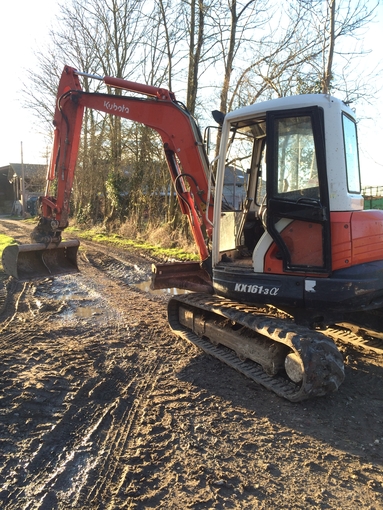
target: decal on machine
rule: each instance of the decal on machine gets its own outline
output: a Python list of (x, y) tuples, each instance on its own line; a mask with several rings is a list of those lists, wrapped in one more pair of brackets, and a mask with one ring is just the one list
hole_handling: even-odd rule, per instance
[(127, 114), (129, 113), (129, 109), (127, 106), (123, 105), (118, 106), (115, 102), (113, 103), (110, 102), (105, 100), (104, 103), (104, 107), (108, 110), (115, 112), (125, 113)]
[(257, 285), (255, 284), (251, 285), (247, 284), (237, 283), (236, 282), (234, 290), (239, 292), (243, 292), (255, 294), (271, 295), (273, 296), (277, 295), (280, 289), (280, 287), (266, 287), (262, 285)]
[(306, 280), (305, 283), (305, 291), (308, 292), (316, 292), (315, 287), (317, 282), (314, 280)]

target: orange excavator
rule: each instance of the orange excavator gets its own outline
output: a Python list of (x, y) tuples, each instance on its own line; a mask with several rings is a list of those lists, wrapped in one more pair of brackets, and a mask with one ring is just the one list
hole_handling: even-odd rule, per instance
[[(3, 264), (9, 275), (22, 279), (76, 271), (77, 241), (62, 242), (61, 236), (68, 224), (70, 199), (85, 107), (141, 123), (156, 130), (162, 140), (167, 163), (182, 212), (187, 215), (200, 257), (200, 262), (160, 264), (153, 268), (153, 288), (179, 287), (191, 292), (171, 297), (168, 306), (168, 321), (173, 331), (277, 394), (293, 402), (334, 392), (344, 380), (343, 358), (334, 341), (340, 338), (363, 344), (383, 341), (383, 210), (363, 211), (355, 114), (345, 103), (331, 96), (318, 94), (287, 97), (254, 104), (226, 114), (213, 112), (220, 135), (217, 156), (210, 162), (199, 128), (191, 115), (170, 91), (117, 78), (90, 75), (65, 66), (60, 82), (54, 119), (55, 135), (45, 197), (41, 197), (41, 216), (32, 236), (33, 244), (7, 247), (3, 254)], [(108, 87), (121, 89), (118, 94), (83, 92), (79, 79), (84, 75), (104, 82)], [(51, 183), (55, 183), (55, 193), (50, 193)]]

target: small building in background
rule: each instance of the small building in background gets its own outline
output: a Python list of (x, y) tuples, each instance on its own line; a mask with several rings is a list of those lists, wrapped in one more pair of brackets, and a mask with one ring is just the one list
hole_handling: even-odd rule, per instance
[(9, 182), (8, 178), (8, 174), (9, 166), (0, 167), (0, 215), (10, 214), (12, 209), (13, 203), (15, 198), (14, 195), (14, 190), (12, 182)]
[(241, 169), (237, 168), (233, 166), (226, 166), (225, 171), (223, 191), (223, 204), (230, 209), (235, 210), (239, 210), (241, 207), (241, 205), (246, 198), (247, 186), (247, 174)]
[(5, 215), (16, 215), (20, 216), (22, 213), (22, 175), (24, 171), (24, 191), (25, 195), (24, 212), (33, 216), (37, 214), (37, 203), (38, 197), (44, 194), (46, 178), (47, 165), (31, 164), (11, 163), (0, 168), (0, 214)]

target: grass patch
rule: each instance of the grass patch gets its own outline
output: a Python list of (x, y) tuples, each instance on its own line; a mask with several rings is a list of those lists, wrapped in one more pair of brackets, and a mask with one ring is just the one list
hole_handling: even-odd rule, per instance
[(1, 261), (1, 256), (3, 251), (5, 247), (16, 243), (15, 239), (6, 235), (2, 234), (0, 234), (0, 270), (3, 271), (3, 267)]
[(155, 257), (162, 259), (176, 259), (181, 261), (192, 260), (199, 260), (198, 254), (185, 252), (182, 248), (171, 248), (163, 247), (159, 245), (155, 245), (145, 241), (128, 239), (118, 234), (109, 234), (98, 231), (94, 229), (84, 230), (74, 227), (69, 227), (64, 231), (72, 234), (77, 237), (104, 244), (112, 245), (124, 249), (133, 249), (146, 252)]

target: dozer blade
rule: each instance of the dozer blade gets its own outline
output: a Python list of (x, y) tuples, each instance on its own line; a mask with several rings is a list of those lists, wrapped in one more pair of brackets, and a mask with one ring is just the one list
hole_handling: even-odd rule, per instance
[(74, 273), (79, 272), (77, 264), (77, 253), (80, 242), (77, 239), (56, 244), (52, 243), (47, 246), (41, 243), (32, 244), (10, 245), (5, 248), (2, 255), (2, 262), (4, 270), (7, 274), (17, 279), (22, 281), (45, 277)]

